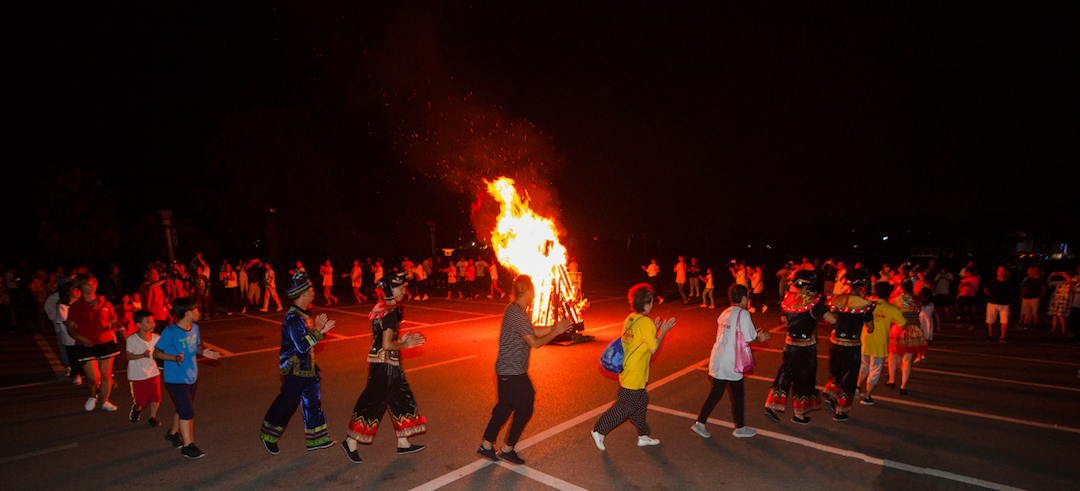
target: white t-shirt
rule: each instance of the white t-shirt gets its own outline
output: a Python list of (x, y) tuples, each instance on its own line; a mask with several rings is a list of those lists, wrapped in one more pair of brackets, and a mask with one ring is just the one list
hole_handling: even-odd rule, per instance
[(69, 306), (62, 303), (57, 303), (54, 318), (54, 325), (60, 344), (66, 346), (75, 346), (76, 342), (69, 334), (66, 324)]
[(919, 317), (920, 323), (920, 327), (926, 340), (931, 342), (933, 334), (934, 305), (932, 303), (921, 306)]
[(676, 275), (676, 283), (687, 283), (686, 267), (685, 263), (679, 262), (674, 266), (674, 271)]
[(737, 324), (747, 342), (752, 341), (757, 335), (755, 327), (748, 311), (739, 307), (732, 306), (721, 313), (717, 320), (717, 338), (712, 350), (709, 368), (709, 376), (721, 380), (734, 381), (743, 380), (743, 374), (734, 371), (735, 359), (735, 345), (736, 335), (734, 329)]
[[(132, 381), (145, 380), (160, 375), (159, 370), (152, 356), (147, 358), (141, 358), (128, 361), (128, 365), (127, 380)], [(138, 354), (142, 354), (149, 350), (152, 355), (159, 339), (160, 335), (152, 333), (150, 342), (143, 340), (138, 332), (127, 338), (126, 349), (129, 353)]]
[(950, 285), (954, 278), (951, 273), (946, 272), (946, 273), (937, 275), (935, 290), (935, 295), (945, 295), (949, 294)]

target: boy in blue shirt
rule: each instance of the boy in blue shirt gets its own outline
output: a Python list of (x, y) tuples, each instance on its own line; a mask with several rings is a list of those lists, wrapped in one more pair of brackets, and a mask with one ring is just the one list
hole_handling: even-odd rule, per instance
[(194, 322), (199, 315), (195, 300), (190, 297), (183, 297), (173, 302), (173, 313), (177, 321), (164, 329), (154, 351), (154, 358), (174, 362), (164, 364), (164, 381), (177, 408), (172, 427), (164, 437), (177, 448), (181, 448), (182, 455), (190, 459), (198, 459), (205, 455), (193, 442), (193, 403), (198, 371), (196, 360), (198, 354), (210, 359), (220, 359), (220, 353), (206, 348), (202, 345), (198, 327)]

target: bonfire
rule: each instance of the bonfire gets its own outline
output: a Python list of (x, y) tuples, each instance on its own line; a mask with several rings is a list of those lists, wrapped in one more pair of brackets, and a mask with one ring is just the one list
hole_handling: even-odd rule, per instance
[(583, 328), (582, 314), (588, 303), (570, 277), (566, 269), (567, 252), (559, 239), (556, 226), (550, 218), (539, 216), (530, 207), (527, 193), (519, 193), (515, 188), (513, 179), (501, 177), (493, 181), (484, 180), (488, 191), (500, 204), (500, 212), (491, 235), (492, 244), (499, 262), (521, 274), (529, 275), (532, 279), (536, 292), (530, 312), (533, 324), (537, 326), (550, 326), (565, 318), (571, 319), (575, 325), (574, 331), (579, 331)]

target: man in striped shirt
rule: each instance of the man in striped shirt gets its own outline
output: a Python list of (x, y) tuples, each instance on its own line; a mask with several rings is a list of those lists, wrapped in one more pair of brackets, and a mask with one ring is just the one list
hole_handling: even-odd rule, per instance
[[(525, 463), (516, 453), (514, 447), (533, 412), (535, 392), (527, 373), (531, 349), (537, 349), (547, 344), (572, 326), (570, 319), (563, 319), (552, 327), (537, 328), (532, 325), (530, 316), (526, 309), (532, 303), (535, 293), (531, 278), (526, 275), (520, 275), (513, 281), (512, 302), (506, 307), (501, 325), (498, 354), (496, 365), (498, 400), (486, 429), (478, 454), (493, 461), (503, 460), (518, 465)], [(501, 428), (510, 417), (512, 412), (514, 417), (501, 451), (498, 456), (492, 446)], [(542, 335), (537, 334), (542, 331), (548, 331)]]

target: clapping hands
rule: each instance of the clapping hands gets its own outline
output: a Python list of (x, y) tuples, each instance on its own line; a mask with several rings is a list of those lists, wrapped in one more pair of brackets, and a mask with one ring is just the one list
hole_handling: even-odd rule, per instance
[(336, 320), (329, 320), (326, 314), (324, 313), (316, 317), (315, 322), (315, 327), (319, 332), (324, 334), (334, 328), (336, 324)]
[(400, 342), (404, 345), (405, 348), (411, 348), (420, 346), (424, 344), (426, 340), (422, 334), (418, 333), (406, 333), (400, 338)]

